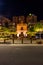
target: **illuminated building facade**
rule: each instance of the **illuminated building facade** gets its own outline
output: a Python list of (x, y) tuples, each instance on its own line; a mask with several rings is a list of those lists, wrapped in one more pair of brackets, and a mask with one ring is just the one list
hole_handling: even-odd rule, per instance
[(23, 33), (24, 37), (28, 36), (27, 35), (26, 33), (27, 31), (27, 24), (25, 22), (24, 24), (22, 20), (21, 23), (17, 24), (17, 36), (18, 38), (20, 34)]
[[(19, 37), (20, 34), (23, 33), (24, 37), (27, 36), (27, 31), (29, 31), (30, 27), (32, 27), (33, 25), (33, 28), (36, 23), (37, 23), (37, 16), (33, 14), (29, 14), (27, 17), (23, 16), (13, 16), (12, 19), (13, 20), (11, 20), (7, 18), (2, 16), (2, 18), (0, 15), (0, 27), (6, 27), (12, 32), (18, 32), (15, 34)], [(43, 24), (43, 20), (39, 20), (41, 21), (39, 22)]]

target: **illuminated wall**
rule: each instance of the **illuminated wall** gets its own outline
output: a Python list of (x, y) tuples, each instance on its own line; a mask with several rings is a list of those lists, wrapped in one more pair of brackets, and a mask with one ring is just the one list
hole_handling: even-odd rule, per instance
[(25, 37), (27, 34), (26, 35), (27, 29), (27, 24), (22, 22), (22, 23), (17, 24), (17, 35), (18, 37), (20, 33), (21, 34), (22, 31)]

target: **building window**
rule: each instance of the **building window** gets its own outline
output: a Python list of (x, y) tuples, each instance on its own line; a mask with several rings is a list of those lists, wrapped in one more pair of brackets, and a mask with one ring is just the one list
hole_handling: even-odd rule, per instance
[(23, 30), (23, 27), (21, 27), (21, 30)]

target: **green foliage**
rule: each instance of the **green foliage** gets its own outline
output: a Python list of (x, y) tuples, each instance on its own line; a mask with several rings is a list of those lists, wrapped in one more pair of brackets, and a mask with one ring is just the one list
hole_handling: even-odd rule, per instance
[(4, 32), (10, 32), (10, 30), (8, 28), (4, 27), (2, 28)]
[(29, 29), (31, 31), (29, 32), (34, 32), (34, 27), (33, 26)]
[[(36, 31), (37, 30), (39, 31), (40, 29), (43, 29), (43, 25), (39, 22), (35, 24), (34, 29)], [(38, 29), (39, 29), (39, 30)]]
[(42, 25), (39, 21), (35, 26), (35, 28), (42, 28)]
[(16, 32), (16, 27), (12, 27), (10, 30), (10, 31), (15, 32)]

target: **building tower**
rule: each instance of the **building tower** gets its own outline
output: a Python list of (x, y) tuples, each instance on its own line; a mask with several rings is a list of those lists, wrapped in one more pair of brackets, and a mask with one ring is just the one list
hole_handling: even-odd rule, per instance
[(37, 16), (33, 14), (30, 13), (27, 17), (26, 20), (27, 23), (29, 23), (33, 24), (37, 22)]
[(25, 17), (23, 16), (19, 16), (19, 24), (22, 20), (24, 24), (25, 21)]

